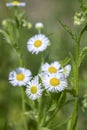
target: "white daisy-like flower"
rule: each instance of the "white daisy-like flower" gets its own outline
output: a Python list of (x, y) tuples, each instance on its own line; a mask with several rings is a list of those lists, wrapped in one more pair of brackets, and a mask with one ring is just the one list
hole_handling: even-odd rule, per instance
[(69, 75), (71, 70), (71, 65), (67, 65), (61, 70), (65, 77), (66, 79)]
[(27, 69), (20, 67), (15, 70), (9, 73), (9, 82), (14, 86), (24, 86), (28, 83), (26, 82), (29, 82), (31, 78), (31, 71)]
[(42, 81), (44, 86), (47, 91), (54, 92), (58, 92), (59, 90), (59, 92), (64, 90), (67, 86), (67, 82), (63, 74), (59, 73), (55, 74), (47, 75), (44, 75), (44, 77), (42, 77)]
[(49, 39), (43, 34), (38, 34), (34, 36), (29, 39), (27, 44), (27, 48), (30, 53), (31, 51), (33, 55), (33, 53), (38, 54), (40, 52), (44, 51), (47, 47), (49, 44)]
[(28, 82), (28, 83), (26, 87), (27, 87), (25, 92), (26, 92), (27, 95), (30, 99), (35, 100), (38, 98), (40, 98), (42, 94), (43, 90), (41, 87), (41, 83), (40, 85), (38, 77), (37, 75), (32, 81)]
[(12, 6), (26, 6), (26, 3), (24, 2), (13, 1), (13, 2), (6, 3), (6, 5), (7, 7)]
[(44, 26), (42, 22), (38, 22), (35, 24), (35, 28), (38, 29), (42, 29)]
[(52, 74), (55, 73), (53, 74), (60, 72), (60, 70), (59, 70), (61, 65), (60, 64), (60, 63), (56, 61), (50, 64), (46, 63), (41, 66), (41, 71), (44, 73), (48, 73)]

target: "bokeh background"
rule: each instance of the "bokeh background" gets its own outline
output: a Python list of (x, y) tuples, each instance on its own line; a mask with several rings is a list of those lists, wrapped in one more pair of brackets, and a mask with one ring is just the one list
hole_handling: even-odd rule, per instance
[[(44, 33), (49, 36), (50, 42), (51, 40), (51, 46), (44, 52), (45, 58), (46, 56), (45, 60), (49, 62), (52, 61), (63, 61), (67, 56), (68, 58), (70, 53), (75, 54), (75, 44), (73, 40), (70, 37), (64, 30), (60, 25), (57, 20), (57, 17), (60, 17), (64, 23), (71, 27), (74, 32), (75, 30), (78, 34), (80, 32), (79, 31), (83, 25), (79, 26), (79, 27), (74, 25), (73, 22), (74, 24), (73, 18), (75, 14), (79, 9), (79, 4), (78, 0), (25, 0), (23, 1), (27, 3), (26, 7), (20, 8), (20, 11), (25, 11), (27, 20), (32, 23), (33, 27), (30, 31), (26, 30), (21, 31), (21, 40), (20, 40), (22, 48), (23, 54), (23, 60), (25, 64), (26, 68), (32, 69), (31, 70), (34, 76), (35, 75), (36, 75), (40, 66), (41, 61), (42, 53), (37, 55), (33, 55), (27, 51), (26, 46), (26, 45), (28, 38), (36, 33), (36, 31), (34, 27), (35, 23), (40, 21), (44, 23), (44, 27), (43, 32)], [(11, 70), (16, 68), (18, 65), (18, 60), (17, 55), (14, 50), (12, 50), (11, 46), (8, 45), (3, 38), (3, 37), (0, 33), (0, 130), (23, 130), (21, 123), (22, 122), (21, 117), (21, 96), (20, 88), (15, 87), (15, 88), (10, 85), (8, 81), (8, 75)], [(83, 61), (80, 68), (80, 78), (79, 82), (80, 86), (79, 90), (80, 96), (86, 95), (87, 93), (87, 56), (86, 56)], [(6, 7), (6, 2), (13, 1), (11, 0), (0, 0), (0, 28), (2, 28), (2, 20), (12, 17), (12, 11)], [(79, 115), (78, 124), (77, 126), (78, 130), (87, 130), (87, 113), (86, 108), (84, 112), (79, 107)], [(58, 122), (62, 122), (72, 111), (72, 104), (70, 104), (63, 108), (63, 109), (59, 114), (58, 118)], [(87, 45), (87, 34), (85, 33), (81, 41), (81, 47), (83, 47)], [(59, 128), (57, 129), (59, 130), (64, 130), (68, 127), (65, 125)]]

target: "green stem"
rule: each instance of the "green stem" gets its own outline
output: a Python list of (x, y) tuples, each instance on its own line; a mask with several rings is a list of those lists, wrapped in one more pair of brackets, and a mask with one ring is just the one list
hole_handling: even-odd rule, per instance
[(40, 116), (41, 112), (41, 105), (42, 99), (40, 97), (38, 104), (38, 119), (37, 130), (40, 130), (40, 126), (41, 125), (40, 122), (41, 124), (40, 119), (41, 114)]
[(76, 97), (74, 102), (74, 106), (73, 110), (72, 115), (70, 126), (70, 129), (68, 130), (75, 130), (76, 129), (78, 114), (78, 95), (79, 81), (79, 58), (80, 44), (81, 36), (80, 34), (78, 41), (76, 49), (76, 61), (75, 74), (75, 87)]
[(21, 91), (22, 101), (22, 106), (23, 116), (24, 126), (24, 130), (28, 130), (26, 121), (25, 110), (26, 112), (25, 104), (25, 100), (23, 87), (21, 87)]
[[(21, 93), (22, 101), (22, 105), (23, 117), (24, 126), (24, 130), (28, 130), (26, 118), (25, 112), (26, 112), (25, 100), (24, 91), (23, 85), (21, 88)], [(21, 50), (19, 53), (19, 62), (21, 68), (23, 66), (22, 57)]]

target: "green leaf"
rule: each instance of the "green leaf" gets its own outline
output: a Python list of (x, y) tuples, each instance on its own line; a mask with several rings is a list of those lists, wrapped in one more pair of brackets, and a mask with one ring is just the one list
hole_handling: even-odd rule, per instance
[(66, 93), (64, 92), (62, 92), (58, 102), (59, 111), (61, 109), (64, 104), (66, 100)]
[(72, 68), (70, 80), (71, 85), (74, 90), (74, 85), (76, 81), (75, 75), (76, 73), (76, 64), (73, 56), (70, 52), (71, 62)]
[(24, 19), (25, 12), (23, 12), (18, 15), (18, 19), (21, 20), (23, 17)]
[(87, 11), (86, 2), (85, 4), (84, 0), (79, 0), (80, 4), (80, 8), (83, 12)]
[(64, 92), (62, 92), (60, 96), (56, 105), (56, 108), (54, 110), (49, 116), (46, 122), (45, 121), (45, 126), (48, 125), (46, 126), (51, 126), (51, 125), (55, 118), (60, 109), (63, 107), (66, 99), (66, 93)]
[(25, 112), (24, 115), (28, 117), (28, 118), (32, 120), (37, 121), (37, 115), (36, 111), (27, 111), (29, 112)]
[(65, 59), (61, 61), (61, 65), (64, 66), (70, 62), (71, 58), (66, 57)]
[(59, 123), (58, 125), (58, 123), (53, 125), (52, 130), (55, 130), (64, 125), (70, 120), (71, 116), (70, 116), (63, 121), (61, 122), (63, 123)]
[(76, 33), (75, 33), (66, 25), (59, 19), (57, 19), (60, 24), (64, 29), (71, 37), (77, 44), (78, 41), (78, 37)]
[(52, 130), (44, 127), (41, 127), (40, 130)]
[(81, 52), (79, 58), (79, 67), (80, 65), (87, 53), (87, 47), (84, 47)]
[(12, 45), (10, 38), (10, 36), (8, 35), (9, 34), (4, 31), (0, 29), (0, 33), (4, 36), (5, 41), (9, 44)]
[(75, 97), (76, 97), (76, 93), (74, 89), (68, 90), (70, 89), (68, 89), (64, 90), (64, 91), (74, 96)]
[(24, 19), (25, 12), (23, 12), (21, 13), (16, 15), (15, 18), (16, 24), (18, 28), (20, 27)]
[(52, 111), (55, 110), (56, 106), (56, 103), (52, 103), (52, 104), (49, 110), (47, 111), (50, 112)]

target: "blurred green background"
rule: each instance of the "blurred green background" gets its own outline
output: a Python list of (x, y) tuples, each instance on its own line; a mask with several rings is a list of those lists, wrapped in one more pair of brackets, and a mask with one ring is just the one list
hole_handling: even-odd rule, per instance
[[(75, 54), (75, 43), (59, 24), (56, 17), (60, 17), (64, 22), (66, 24), (72, 28), (72, 30), (76, 31), (78, 33), (82, 26), (78, 27), (73, 24), (73, 19), (74, 15), (79, 9), (79, 4), (78, 0), (25, 0), (23, 1), (27, 3), (26, 7), (20, 8), (20, 11), (25, 11), (27, 20), (33, 24), (33, 28), (29, 31), (25, 29), (25, 30), (21, 31), (21, 40), (20, 40), (22, 48), (23, 54), (23, 60), (25, 64), (26, 68), (28, 68), (32, 71), (33, 75), (36, 75), (40, 66), (41, 61), (42, 53), (41, 53), (37, 55), (33, 55), (27, 51), (26, 46), (27, 41), (30, 37), (36, 33), (36, 31), (34, 27), (34, 24), (39, 21), (44, 23), (44, 27), (43, 32), (44, 33), (49, 36), (50, 42), (51, 40), (51, 45), (44, 53), (44, 54), (46, 58), (45, 59), (47, 62), (52, 61), (59, 61), (63, 60), (67, 57), (69, 57), (69, 53)], [(17, 67), (18, 67), (18, 60), (17, 55), (13, 49), (5, 42), (2, 35), (0, 35), (0, 130), (23, 130), (21, 121), (22, 123), (21, 116), (21, 95), (20, 88), (16, 87), (15, 88), (10, 85), (8, 81), (8, 76), (9, 72)], [(80, 68), (80, 78), (79, 82), (80, 86), (79, 90), (80, 96), (85, 95), (87, 94), (87, 56), (86, 56), (83, 61)], [(0, 28), (2, 28), (2, 20), (12, 17), (12, 13), (11, 9), (8, 9), (5, 4), (12, 0), (0, 0)], [(87, 111), (82, 112), (80, 107), (79, 109), (79, 116), (77, 128), (79, 130), (87, 130)], [(60, 122), (65, 119), (67, 115), (69, 115), (72, 111), (72, 104), (70, 104), (63, 108), (63, 109), (59, 114), (58, 118), (59, 122)], [(87, 45), (87, 34), (85, 33), (81, 41), (81, 47), (83, 47)], [(66, 130), (66, 125), (63, 126), (59, 128), (57, 129), (59, 130)]]

